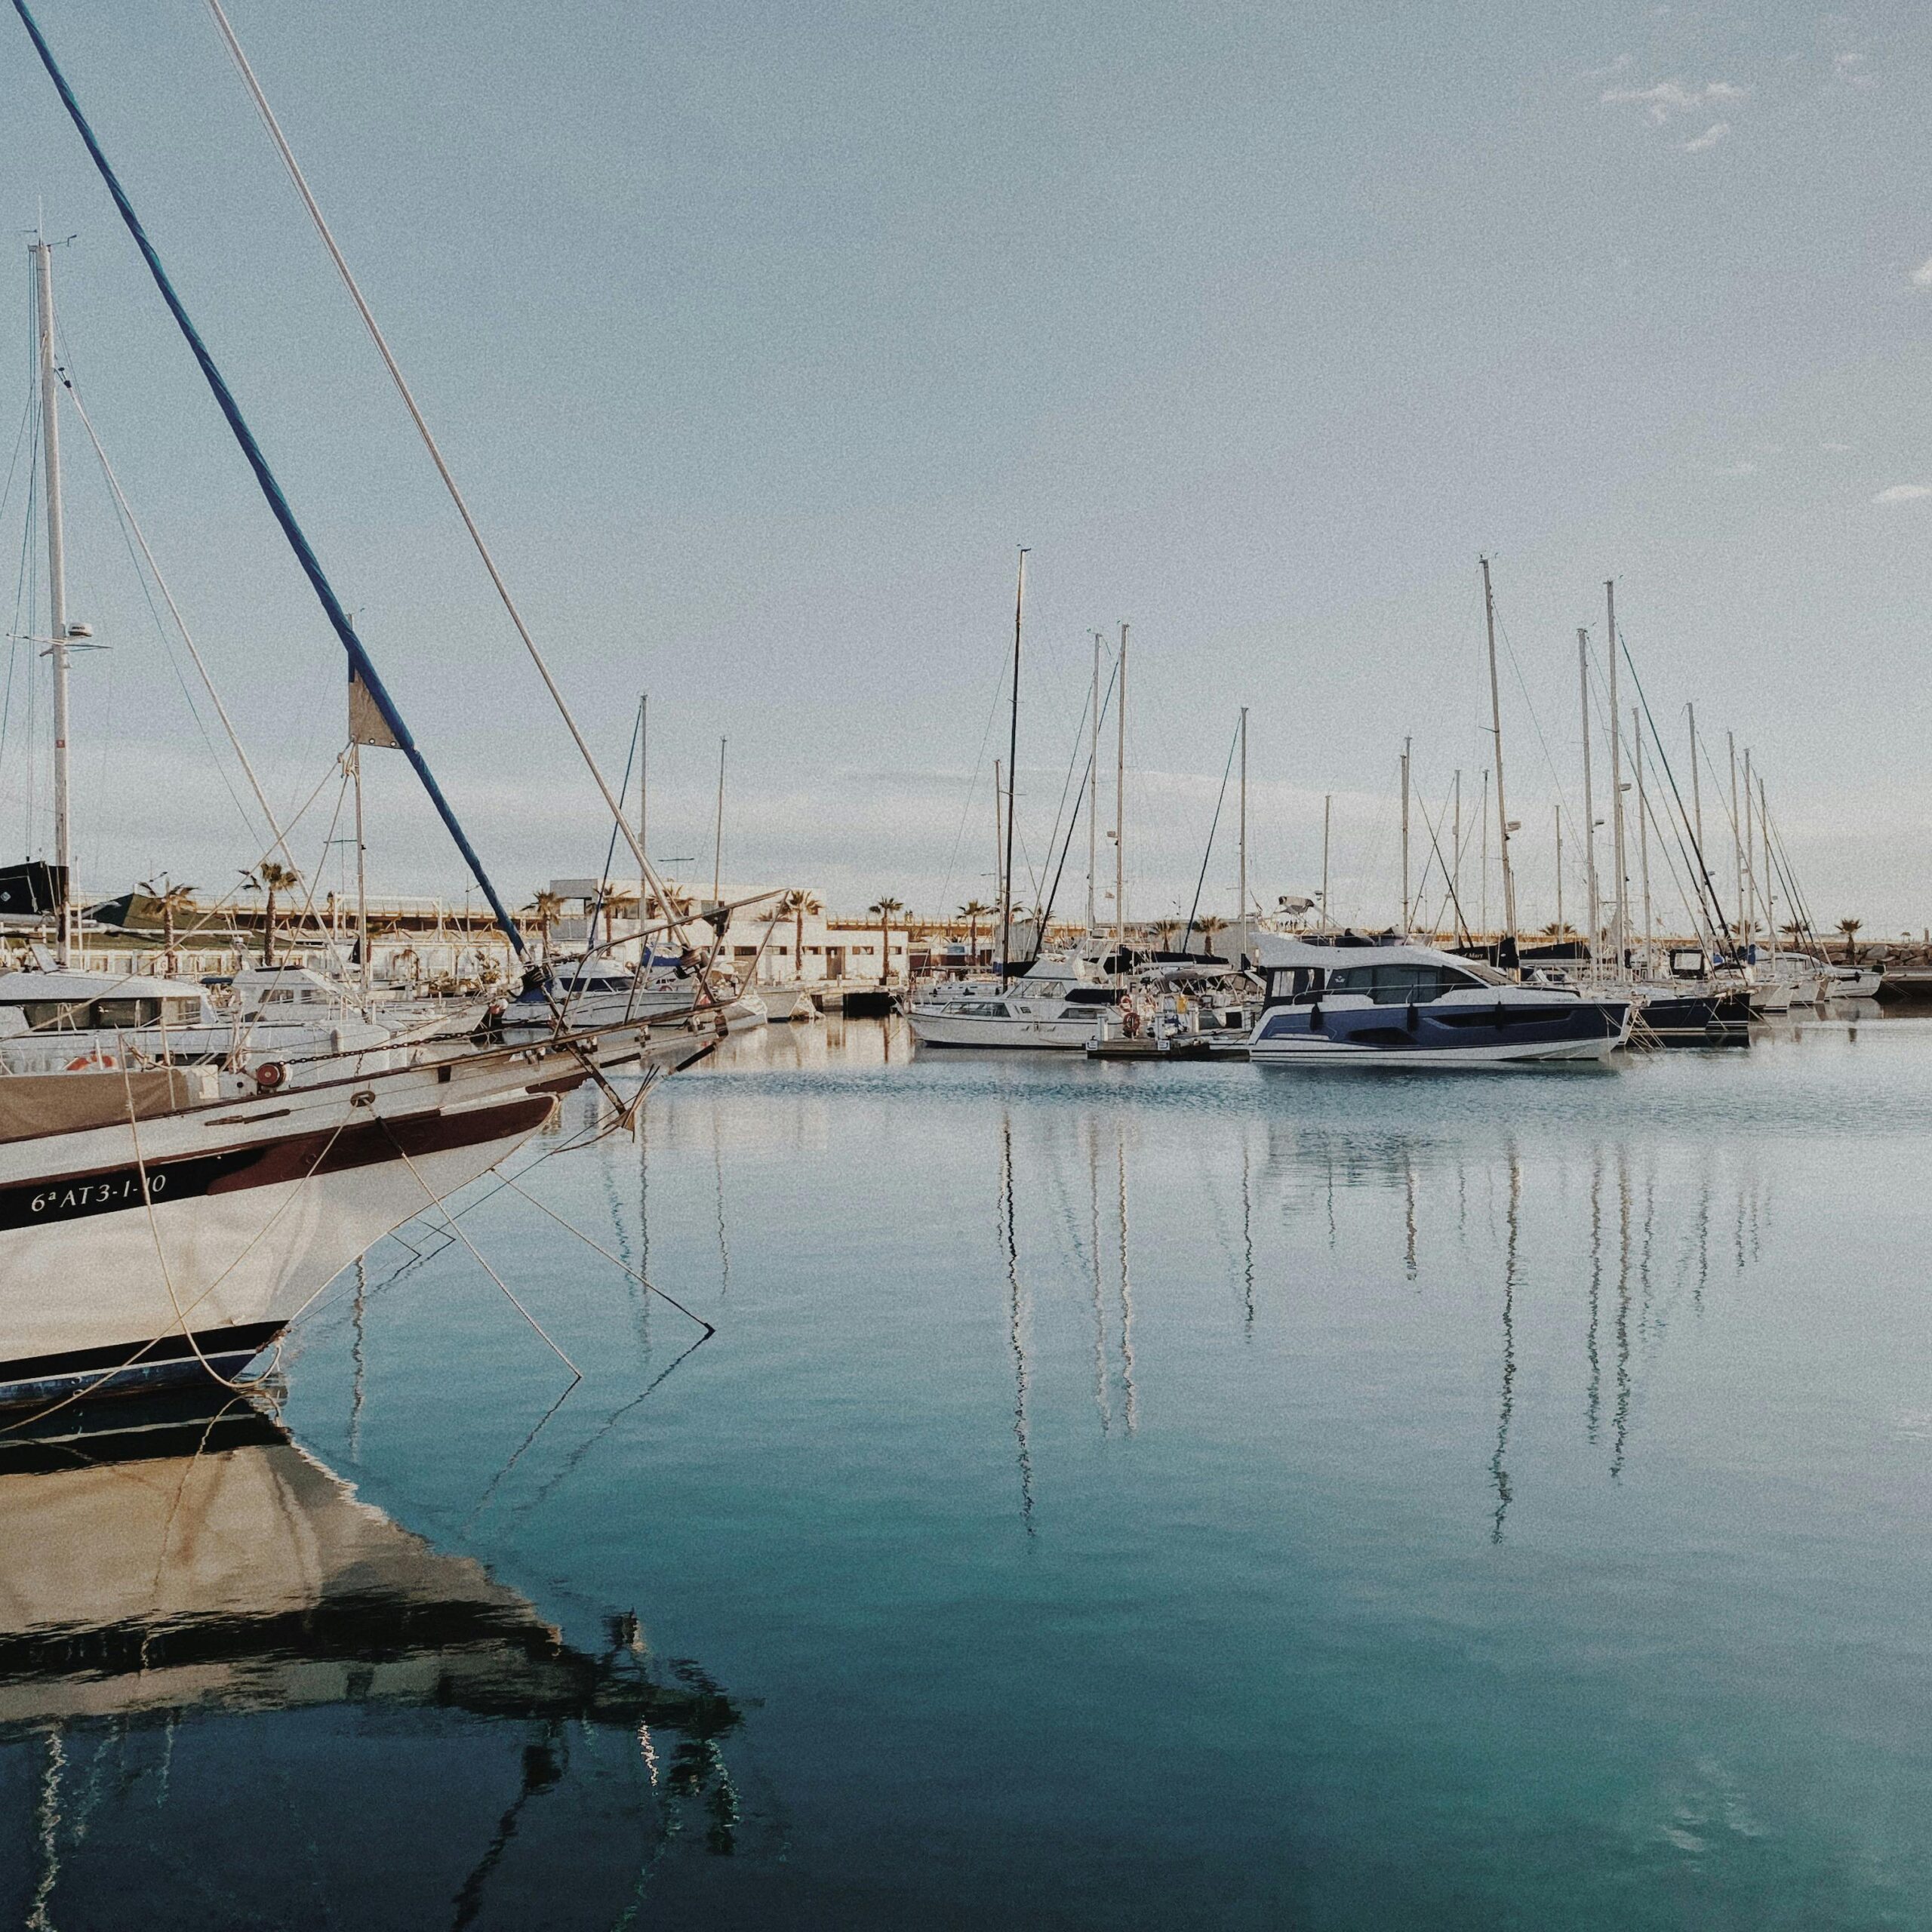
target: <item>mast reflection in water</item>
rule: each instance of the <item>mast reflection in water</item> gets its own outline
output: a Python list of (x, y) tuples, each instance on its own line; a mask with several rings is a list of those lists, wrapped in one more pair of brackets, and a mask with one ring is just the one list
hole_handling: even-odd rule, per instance
[(641, 1897), (672, 1846), (733, 1850), (739, 1805), (721, 1748), (740, 1712), (695, 1664), (654, 1661), (634, 1614), (610, 1617), (598, 1651), (574, 1647), (524, 1598), (467, 1558), (445, 1555), (356, 1497), (262, 1410), (238, 1400), (223, 1409), (118, 1409), (97, 1435), (68, 1411), (45, 1425), (60, 1435), (7, 1443), (0, 1458), (0, 1794), (5, 1795), (0, 1903), (11, 1923), (51, 1927), (120, 1923), (614, 1924)]

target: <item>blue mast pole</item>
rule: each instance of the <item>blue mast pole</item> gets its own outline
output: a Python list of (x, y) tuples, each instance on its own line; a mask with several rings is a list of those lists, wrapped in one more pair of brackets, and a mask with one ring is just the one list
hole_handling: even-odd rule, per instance
[(24, 0), (13, 0), (16, 11), (180, 330), (190, 348), (275, 518), (348, 655), (351, 682), (360, 681), (417, 774), (519, 958), (528, 958), (524, 939), (376, 670), (218, 368), (173, 287), (171, 281)]

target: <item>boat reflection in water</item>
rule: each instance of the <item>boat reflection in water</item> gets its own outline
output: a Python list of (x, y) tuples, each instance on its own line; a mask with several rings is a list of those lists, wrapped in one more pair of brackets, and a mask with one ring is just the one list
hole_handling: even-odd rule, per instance
[(731, 1851), (739, 1803), (719, 1747), (740, 1712), (695, 1666), (652, 1660), (634, 1616), (610, 1619), (600, 1654), (574, 1647), (522, 1597), (470, 1558), (446, 1555), (366, 1503), (252, 1404), (192, 1411), (178, 1401), (168, 1410), (118, 1404), (110, 1432), (94, 1435), (68, 1411), (45, 1425), (60, 1435), (0, 1444), (0, 1907), (11, 1923), (53, 1926), (118, 1922), (137, 1872), (144, 1925), (331, 1921), (366, 1924), (612, 1923), (641, 1898), (672, 1844)]
[[(1185, 1139), (1154, 1112), (1091, 1104), (1028, 1115), (1003, 1103), (993, 1119), (996, 1287), (986, 1306), (998, 1309), (1011, 1377), (1010, 1420), (1020, 1521), (1029, 1537), (1041, 1534), (1042, 1494), (1054, 1481), (1041, 1454), (1043, 1389), (1071, 1401), (1075, 1353), (1091, 1358), (1091, 1403), (1102, 1435), (1137, 1434), (1147, 1394), (1192, 1355), (1271, 1345), (1335, 1394), (1392, 1349), (1430, 1364), (1412, 1399), (1438, 1404), (1447, 1389), (1482, 1389), (1487, 1427), (1458, 1451), (1480, 1475), (1484, 1531), (1503, 1542), (1527, 1472), (1546, 1488), (1588, 1470), (1621, 1482), (1638, 1446), (1640, 1382), (1667, 1348), (1674, 1325), (1703, 1321), (1708, 1292), (1754, 1269), (1771, 1192), (1750, 1147), (1672, 1146), (1624, 1131), (1573, 1131), (1562, 1137), (1505, 1128), (1290, 1119), (1244, 1109), (1186, 1115)], [(1525, 1403), (1542, 1413), (1541, 1447), (1524, 1456), (1517, 1441)], [(1150, 1357), (1137, 1346), (1142, 1303), (1166, 1345)], [(1467, 1410), (1454, 1403), (1436, 1411), (1448, 1440), (1465, 1429)], [(1574, 1461), (1557, 1444), (1580, 1429), (1586, 1453)]]

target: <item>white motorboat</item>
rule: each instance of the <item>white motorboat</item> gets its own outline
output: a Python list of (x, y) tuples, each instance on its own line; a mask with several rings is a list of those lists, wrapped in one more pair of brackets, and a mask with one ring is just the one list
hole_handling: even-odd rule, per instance
[(1518, 983), (1485, 963), (1408, 943), (1337, 944), (1263, 932), (1256, 940), (1268, 988), (1266, 1001), (1247, 1044), (1250, 1060), (1259, 1063), (1423, 1068), (1492, 1067), (1580, 1062), (1606, 1065), (1629, 1037), (1634, 1004), (1623, 992), (1586, 992), (1563, 984)]
[(1883, 971), (1869, 968), (1827, 964), (1824, 969), (1823, 988), (1825, 998), (1832, 1002), (1863, 999), (1877, 1000), (1883, 983)]
[(1765, 1014), (1783, 1014), (1794, 1008), (1817, 1005), (1823, 1002), (1824, 963), (1807, 955), (1790, 952), (1771, 952), (1767, 949), (1757, 951), (1749, 965), (1752, 1011)]
[(1102, 974), (1096, 961), (1077, 955), (1041, 955), (1010, 981), (992, 977), (940, 981), (922, 990), (906, 1008), (915, 1041), (924, 1045), (1082, 1051), (1100, 1036), (1104, 1022), (1119, 1014), (1122, 989)]
[[(232, 1011), (223, 1012), (198, 983), (141, 975), (30, 970), (0, 975), (0, 1072), (28, 1075), (157, 1065), (296, 1066), (320, 1058), (368, 1051), (388, 1044), (391, 1033), (364, 1019), (312, 974), (301, 976), (306, 983), (272, 984), (257, 1004), (240, 1000)], [(237, 982), (258, 978), (263, 969), (254, 969)]]
[(508, 1037), (532, 1038), (551, 1033), (559, 1023), (571, 1029), (681, 1024), (714, 1032), (721, 1010), (728, 1032), (740, 1032), (766, 1023), (766, 1004), (756, 992), (740, 991), (734, 976), (721, 968), (702, 977), (695, 965), (652, 960), (638, 969), (615, 961), (580, 959), (563, 962), (528, 983), (505, 1006), (503, 1026)]
[(811, 1021), (820, 1017), (819, 1009), (809, 987), (802, 982), (781, 984), (761, 984), (756, 988), (755, 995), (764, 1006), (768, 1019), (772, 1024)]

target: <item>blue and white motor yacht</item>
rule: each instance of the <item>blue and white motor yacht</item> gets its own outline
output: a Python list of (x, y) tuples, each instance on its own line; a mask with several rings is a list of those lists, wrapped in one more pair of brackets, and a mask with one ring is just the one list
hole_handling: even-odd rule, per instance
[(1629, 1037), (1634, 1004), (1626, 993), (1585, 992), (1562, 984), (1517, 982), (1484, 962), (1403, 941), (1326, 940), (1264, 933), (1256, 941), (1267, 989), (1266, 1001), (1248, 1042), (1249, 1058), (1257, 1063), (1407, 1068), (1501, 1066), (1563, 1062), (1607, 1063)]

